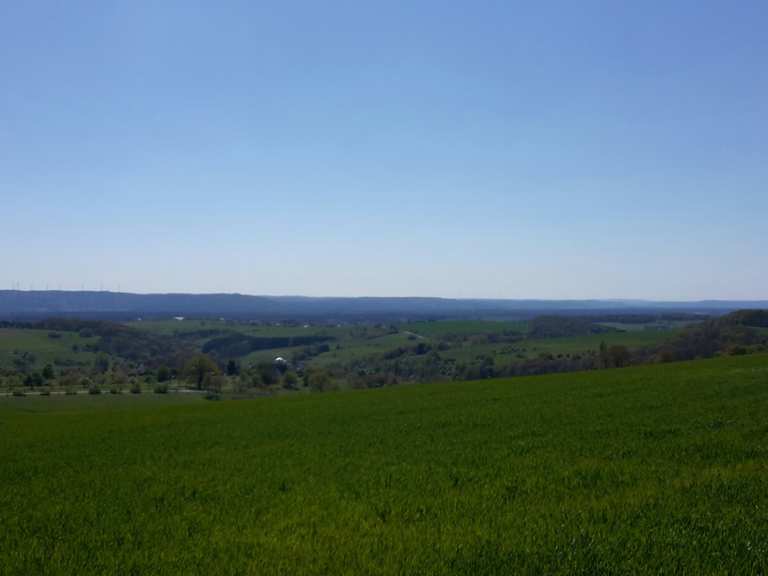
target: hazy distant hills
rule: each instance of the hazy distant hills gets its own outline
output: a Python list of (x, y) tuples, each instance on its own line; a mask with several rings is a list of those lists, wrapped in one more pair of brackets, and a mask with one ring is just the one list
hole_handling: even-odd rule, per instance
[(12, 319), (69, 316), (121, 319), (136, 317), (160, 317), (177, 316), (280, 320), (322, 319), (331, 320), (497, 317), (525, 317), (545, 313), (571, 314), (604, 312), (619, 313), (677, 312), (717, 314), (744, 308), (768, 308), (768, 301), (729, 301), (663, 302), (628, 300), (529, 300), (459, 299), (404, 297), (319, 298), (294, 296), (257, 296), (237, 294), (140, 294), (97, 291), (7, 291), (0, 291), (0, 319)]

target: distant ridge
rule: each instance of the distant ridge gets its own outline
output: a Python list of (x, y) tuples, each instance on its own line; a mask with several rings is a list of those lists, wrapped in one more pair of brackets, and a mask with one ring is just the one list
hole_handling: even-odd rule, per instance
[(719, 314), (746, 308), (768, 308), (768, 300), (746, 301), (715, 300), (679, 302), (625, 300), (452, 299), (425, 297), (333, 297), (269, 296), (234, 294), (142, 294), (102, 291), (35, 291), (1, 290), (0, 295), (0, 319), (16, 319), (58, 316), (74, 316), (110, 319), (123, 319), (137, 317), (168, 317), (172, 316), (217, 317), (263, 320), (279, 320), (322, 319), (326, 320), (460, 318), (479, 317), (492, 318), (526, 317), (548, 313), (587, 314), (599, 312), (628, 313), (666, 313), (673, 312)]

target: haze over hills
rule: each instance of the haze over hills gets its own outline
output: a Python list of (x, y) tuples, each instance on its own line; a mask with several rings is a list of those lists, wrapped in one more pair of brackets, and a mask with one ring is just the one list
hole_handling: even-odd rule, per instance
[(272, 296), (236, 294), (142, 294), (102, 291), (0, 291), (0, 319), (38, 318), (52, 316), (74, 316), (122, 319), (139, 316), (187, 316), (274, 320), (329, 319), (349, 320), (407, 318), (525, 317), (548, 313), (571, 314), (605, 312), (629, 313), (672, 312), (719, 314), (739, 309), (768, 307), (768, 300), (752, 301), (713, 300), (701, 301), (651, 301), (614, 299), (596, 300), (482, 299), (454, 299), (423, 297), (328, 297)]

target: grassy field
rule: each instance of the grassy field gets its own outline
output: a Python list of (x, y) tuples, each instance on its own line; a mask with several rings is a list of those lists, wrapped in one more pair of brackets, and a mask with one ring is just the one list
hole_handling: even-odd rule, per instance
[(182, 321), (170, 319), (171, 320), (147, 320), (128, 322), (127, 325), (144, 331), (168, 336), (207, 331), (238, 332), (254, 336), (295, 336), (328, 332), (326, 331), (335, 329), (322, 326), (296, 325), (298, 326), (264, 325), (228, 322), (223, 320), (212, 320), (186, 319)]
[(507, 332), (516, 333), (524, 333), (529, 325), (526, 321), (495, 321), (473, 320), (445, 320), (443, 321), (427, 321), (403, 323), (398, 326), (401, 330), (410, 332), (427, 337), (431, 337), (463, 335), (469, 335), (481, 333), (490, 334)]
[(454, 348), (443, 353), (447, 357), (459, 360), (468, 360), (481, 355), (489, 355), (495, 358), (496, 362), (505, 362), (520, 358), (534, 358), (541, 354), (575, 354), (598, 350), (602, 341), (609, 345), (623, 345), (630, 349), (659, 344), (677, 333), (671, 330), (653, 330), (639, 331), (611, 332), (571, 337), (527, 339), (512, 343), (489, 344), (475, 344)]
[[(57, 360), (73, 364), (91, 364), (96, 356), (92, 353), (82, 350), (85, 345), (94, 343), (97, 338), (89, 337), (81, 337), (78, 333), (23, 329), (5, 328), (0, 328), (0, 367), (11, 367), (15, 356), (15, 352), (28, 352), (34, 356), (33, 368), (40, 368), (50, 362)], [(76, 352), (72, 349), (73, 345), (77, 345), (81, 349)], [(51, 334), (57, 336), (52, 338)]]
[(330, 351), (317, 356), (313, 363), (321, 366), (339, 362), (347, 362), (385, 353), (402, 346), (412, 346), (419, 341), (413, 341), (409, 339), (409, 334), (404, 332), (393, 334), (388, 334), (364, 340), (351, 338), (342, 340), (339, 344), (340, 348), (336, 350), (335, 343)]
[(623, 331), (644, 331), (653, 330), (657, 331), (674, 330), (683, 328), (697, 324), (698, 322), (694, 320), (683, 321), (667, 320), (642, 323), (603, 322), (599, 322), (596, 324), (603, 326), (617, 329)]
[(225, 402), (144, 398), (8, 398), (0, 400), (0, 570), (1, 574), (593, 574), (759, 574), (768, 570), (768, 356), (746, 356), (691, 363), (496, 381), (396, 387), (388, 389)]

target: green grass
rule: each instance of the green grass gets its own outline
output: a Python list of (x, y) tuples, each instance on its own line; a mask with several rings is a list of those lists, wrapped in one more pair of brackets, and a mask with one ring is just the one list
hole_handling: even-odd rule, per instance
[(427, 337), (454, 336), (469, 336), (475, 334), (496, 334), (504, 332), (517, 332), (522, 333), (526, 331), (528, 325), (526, 321), (499, 321), (465, 320), (452, 321), (448, 320), (440, 321), (424, 321), (404, 323), (399, 326), (400, 330), (410, 332)]
[(166, 320), (142, 320), (127, 322), (127, 325), (140, 330), (162, 335), (173, 335), (179, 333), (192, 332), (209, 329), (222, 329), (227, 327), (226, 322), (215, 320), (203, 320), (191, 319), (180, 321), (172, 319)]
[(661, 574), (758, 574), (768, 570), (768, 356), (752, 356), (679, 364), (496, 381), (445, 384), (240, 401), (174, 403), (100, 398), (2, 399), (0, 403), (0, 572), (4, 574)]
[[(146, 320), (130, 322), (126, 324), (140, 330), (152, 333), (169, 336), (201, 331), (214, 330), (229, 332), (238, 332), (255, 336), (268, 336), (273, 337), (288, 336), (311, 335), (337, 330), (335, 327), (315, 326), (305, 326), (251, 325), (212, 319), (205, 320), (187, 319), (180, 321), (171, 319), (169, 320)], [(207, 340), (211, 337), (205, 337), (201, 340)]]
[(694, 320), (685, 321), (663, 320), (659, 321), (643, 323), (602, 322), (597, 323), (600, 325), (624, 331), (667, 330), (680, 329), (700, 323)]
[(282, 357), (285, 359), (290, 360), (294, 352), (300, 350), (300, 347), (288, 347), (284, 348), (273, 348), (262, 350), (258, 350), (250, 353), (240, 359), (241, 364), (244, 366), (248, 366), (264, 362), (272, 362), (277, 357)]
[(401, 332), (368, 339), (358, 339), (352, 338), (344, 339), (339, 342), (340, 349), (336, 349), (336, 344), (331, 341), (331, 351), (318, 355), (311, 364), (322, 366), (337, 363), (363, 359), (397, 349), (399, 347), (415, 346), (419, 341), (412, 341), (407, 333)]
[(598, 350), (601, 342), (605, 342), (607, 346), (616, 345), (623, 345), (629, 348), (637, 348), (661, 343), (677, 334), (677, 331), (670, 331), (649, 330), (645, 331), (621, 332), (612, 332), (575, 337), (540, 339), (533, 339), (525, 341), (522, 346), (535, 355), (541, 352), (557, 354), (562, 353), (576, 353), (591, 350)]
[(525, 358), (534, 358), (541, 354), (573, 354), (599, 350), (600, 342), (605, 342), (607, 346), (616, 345), (623, 345), (631, 349), (659, 344), (676, 335), (677, 331), (646, 330), (648, 331), (612, 332), (573, 337), (527, 339), (512, 343), (500, 343), (472, 344), (462, 347), (456, 347), (440, 353), (446, 357), (462, 361), (469, 361), (480, 355), (488, 355), (494, 357), (497, 362), (506, 362), (519, 359), (519, 355)]
[[(0, 333), (0, 366), (12, 367), (15, 351), (28, 352), (35, 356), (34, 368), (40, 368), (47, 363), (52, 363), (58, 360), (71, 363), (88, 364), (94, 362), (95, 354), (81, 350), (86, 345), (94, 343), (98, 340), (94, 337), (84, 338), (73, 332), (60, 332), (43, 330), (21, 329), (11, 329), (1, 328)], [(73, 352), (72, 345), (77, 345), (81, 348), (80, 352)], [(60, 338), (52, 338), (48, 335), (56, 333)]]

